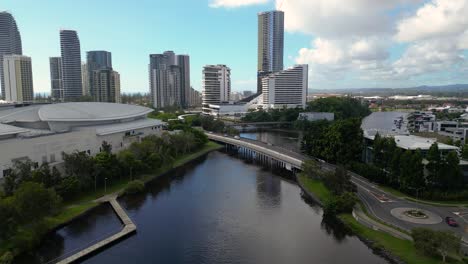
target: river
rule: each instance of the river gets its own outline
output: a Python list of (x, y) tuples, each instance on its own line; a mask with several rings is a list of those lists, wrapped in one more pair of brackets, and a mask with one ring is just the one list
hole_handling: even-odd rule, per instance
[[(294, 183), (257, 166), (220, 152), (213, 152), (205, 156), (154, 181), (147, 186), (145, 193), (123, 197), (119, 201), (136, 224), (138, 229), (136, 234), (83, 261), (83, 263), (136, 263), (317, 263), (321, 264), (350, 263), (386, 263), (386, 261), (375, 254), (357, 238), (348, 234), (340, 224), (323, 220), (321, 208), (305, 201), (301, 195), (301, 189)], [(72, 250), (82, 247), (101, 236), (120, 228), (120, 224), (109, 206), (100, 206), (83, 217), (49, 235), (39, 250), (24, 263), (38, 263), (45, 262)]]

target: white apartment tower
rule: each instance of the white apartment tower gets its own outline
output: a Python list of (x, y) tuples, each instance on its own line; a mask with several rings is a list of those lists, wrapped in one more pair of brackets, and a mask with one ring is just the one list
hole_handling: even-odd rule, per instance
[(267, 76), (262, 79), (262, 96), (264, 108), (281, 108), (285, 107), (290, 108), (294, 108), (298, 107), (305, 108), (308, 88), (308, 64), (300, 64), (276, 73), (273, 73)]
[(6, 101), (23, 103), (24, 102), (32, 102), (34, 98), (33, 83), (32, 71), (31, 62), (31, 58), (26, 56), (18, 55), (4, 55), (3, 58), (4, 82), (5, 82), (5, 97)]
[(230, 68), (225, 65), (217, 64), (219, 65), (208, 65), (204, 66), (203, 73), (203, 79), (202, 83), (203, 87), (202, 95), (203, 99), (203, 105), (212, 104), (219, 104), (230, 100), (231, 85), (230, 74)]

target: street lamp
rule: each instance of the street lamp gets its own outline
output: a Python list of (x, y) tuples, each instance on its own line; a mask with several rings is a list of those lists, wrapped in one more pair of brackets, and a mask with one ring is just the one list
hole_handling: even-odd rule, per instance
[(107, 181), (107, 176), (105, 179), (105, 194), (106, 192), (106, 187), (107, 183), (106, 185)]

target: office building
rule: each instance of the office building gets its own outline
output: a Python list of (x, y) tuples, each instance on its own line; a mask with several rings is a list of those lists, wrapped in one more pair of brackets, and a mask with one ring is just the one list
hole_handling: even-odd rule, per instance
[(172, 51), (167, 51), (162, 54), (150, 54), (149, 75), (150, 91), (152, 106), (156, 108), (163, 108), (173, 106), (187, 107), (188, 103), (190, 100), (190, 64), (188, 55), (177, 55)]
[(17, 26), (14, 17), (10, 13), (6, 12), (0, 12), (0, 76), (1, 94), (0, 99), (5, 99), (5, 84), (3, 66), (3, 55), (11, 55), (13, 54), (22, 55), (22, 45), (20, 33)]
[(71, 103), (48, 104), (24, 106), (0, 106), (0, 179), (9, 173), (14, 162), (28, 159), (39, 164), (46, 162), (53, 166), (59, 165), (63, 162), (62, 153), (71, 153), (77, 151), (82, 151), (94, 156), (101, 151), (101, 146), (104, 140), (112, 146), (112, 152), (118, 152), (128, 147), (134, 142), (138, 142), (143, 138), (149, 135), (161, 135), (165, 124), (159, 120), (147, 118), (148, 114), (154, 111), (150, 108), (134, 105), (129, 105), (110, 103), (84, 102), (75, 102)]
[(92, 92), (93, 100), (97, 102), (107, 102), (120, 103), (120, 77), (119, 73), (109, 68), (101, 68), (103, 69), (94, 70), (92, 73)]
[(268, 74), (277, 72), (283, 70), (283, 61), (284, 39), (284, 12), (280, 11), (270, 11), (268, 12), (262, 12), (258, 14), (258, 56), (257, 79), (257, 93), (261, 93), (262, 86), (261, 83), (261, 79)]
[(51, 90), (51, 96), (54, 101), (58, 101), (63, 102), (64, 98), (64, 94), (62, 82), (62, 66), (61, 57), (50, 57), (49, 60), (50, 68)]
[(262, 90), (263, 108), (281, 108), (285, 107), (290, 108), (294, 108), (298, 107), (305, 108), (308, 88), (308, 65), (304, 64), (305, 65), (297, 65), (285, 70), (275, 73), (270, 74), (262, 79)]
[(83, 95), (82, 81), (81, 66), (81, 53), (80, 42), (76, 31), (70, 30), (61, 30), (60, 33), (61, 57), (62, 59), (62, 82), (64, 93), (64, 100), (67, 101), (75, 100), (79, 98)]
[(219, 104), (230, 100), (231, 85), (230, 74), (230, 68), (225, 65), (206, 65), (203, 70), (203, 79), (202, 81), (203, 89), (202, 93), (203, 99), (202, 105), (215, 104)]
[(3, 55), (3, 65), (5, 85), (5, 97), (6, 101), (23, 103), (26, 102), (32, 102), (34, 99), (33, 82), (31, 62), (31, 58), (26, 56), (18, 55)]

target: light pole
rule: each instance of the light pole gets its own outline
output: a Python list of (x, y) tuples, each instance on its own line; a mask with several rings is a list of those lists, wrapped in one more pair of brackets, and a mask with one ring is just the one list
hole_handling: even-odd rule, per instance
[(107, 176), (105, 179), (105, 194), (106, 192), (106, 187), (107, 183), (106, 185), (107, 181)]

